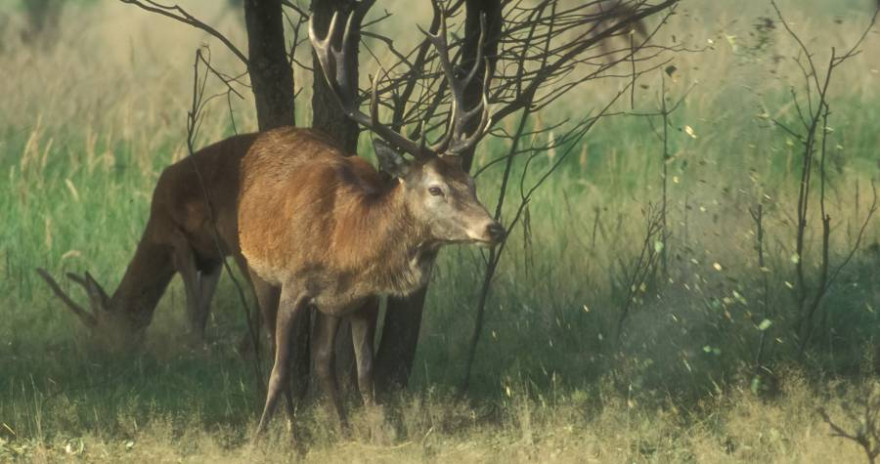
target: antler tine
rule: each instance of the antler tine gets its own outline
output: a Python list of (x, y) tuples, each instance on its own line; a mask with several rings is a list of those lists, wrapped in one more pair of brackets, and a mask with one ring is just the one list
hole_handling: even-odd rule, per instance
[(109, 309), (107, 305), (109, 297), (105, 291), (92, 276), (88, 271), (85, 271), (82, 277), (74, 273), (66, 273), (67, 277), (84, 288), (90, 300), (93, 310), (102, 309), (106, 310)]
[(103, 288), (93, 277), (88, 271), (85, 271), (84, 275), (87, 283), (87, 287), (90, 294), (94, 294), (96, 298), (100, 298), (100, 303), (99, 307), (106, 310), (109, 309), (107, 305), (109, 298), (106, 292)]
[(61, 288), (51, 275), (45, 270), (41, 268), (37, 268), (38, 274), (44, 279), (51, 289), (79, 318), (87, 327), (92, 328), (97, 327), (97, 318), (73, 301)]
[(454, 131), (453, 129), (457, 115), (458, 110), (456, 101), (454, 98), (451, 105), (448, 127), (446, 132), (437, 144), (431, 145), (431, 150), (437, 153), (444, 153), (449, 145), (452, 139)]
[[(332, 49), (337, 66), (336, 71), (336, 80), (339, 84), (341, 90), (347, 92), (346, 98), (350, 105), (355, 106), (357, 101), (357, 82), (352, 82), (351, 77), (350, 62), (346, 62), (346, 53), (353, 48), (357, 48), (357, 44), (352, 45), (351, 42), (352, 37), (357, 34), (352, 34), (352, 27), (356, 18), (356, 12), (351, 12), (346, 19), (340, 49)], [(358, 28), (360, 24), (358, 21)]]
[(346, 74), (344, 59), (344, 52), (349, 34), (348, 29), (352, 17), (346, 18), (346, 29), (343, 33), (341, 49), (334, 47), (333, 40), (338, 34), (339, 12), (334, 12), (329, 25), (327, 33), (323, 39), (319, 39), (315, 27), (314, 21), (310, 21), (309, 28), (310, 39), (322, 69), (326, 81), (333, 91), (333, 95), (348, 116), (355, 117), (349, 113), (354, 100), (349, 93), (348, 80)]
[(420, 29), (437, 52), (441, 68), (448, 82), (450, 91), (453, 97), (452, 99), (449, 119), (447, 131), (436, 144), (432, 145), (430, 149), (436, 153), (444, 153), (452, 140), (454, 132), (453, 128), (456, 124), (457, 114), (459, 110), (458, 103), (463, 100), (463, 95), (460, 94), (460, 88), (455, 85), (454, 71), (452, 67), (448, 52), (446, 13), (441, 4), (436, 0), (432, 0), (432, 4), (435, 15), (439, 17), (440, 29), (438, 33), (434, 34), (421, 28)]
[(334, 12), (329, 27), (327, 35), (324, 39), (319, 39), (315, 27), (314, 21), (310, 19), (309, 26), (309, 38), (321, 66), (328, 81), (329, 85), (333, 86), (333, 82), (330, 82), (329, 75), (335, 75), (335, 70), (329, 58), (329, 49), (332, 45), (331, 42), (338, 18), (338, 13)]
[[(486, 30), (486, 19), (485, 15), (480, 15), (480, 33), (478, 39), (476, 54), (473, 67), (464, 79), (463, 78), (464, 85), (469, 85), (476, 75), (480, 67), (480, 64), (483, 63), (484, 57), (485, 36)], [(489, 80), (484, 78), (484, 82)]]
[(491, 118), (489, 117), (488, 104), (488, 94), (484, 91), (482, 95), (480, 106), (471, 111), (475, 112), (479, 109), (481, 113), (481, 119), (475, 131), (467, 138), (463, 133), (458, 141), (458, 142), (451, 151), (454, 152), (459, 152), (476, 144), (485, 134), (491, 123)]
[(372, 80), (371, 94), (370, 103), (370, 114), (371, 122), (377, 122), (379, 119), (378, 115), (379, 107), (378, 96), (379, 75), (378, 71)]
[[(475, 60), (473, 66), (462, 79), (457, 79), (449, 56), (447, 38), (446, 13), (435, 0), (435, 14), (440, 14), (440, 33), (432, 34), (423, 30), (427, 38), (437, 52), (441, 68), (447, 80), (452, 97), (452, 103), (448, 128), (446, 133), (437, 144), (432, 146), (432, 150), (438, 153), (459, 153), (466, 150), (479, 141), (485, 133), (490, 121), (488, 115), (488, 102), (489, 68), (488, 63), (484, 63), (483, 51), (486, 31), (486, 20), (484, 15), (480, 17), (480, 34), (478, 40)], [(477, 74), (482, 65), (486, 65), (483, 83), (481, 100), (475, 107), (469, 110), (465, 109), (465, 91)], [(480, 119), (479, 124), (469, 137), (466, 133), (468, 124), (479, 115)]]
[(356, 53), (357, 43), (352, 43), (355, 29), (360, 27), (360, 23), (375, 0), (364, 0), (346, 18), (341, 47), (338, 49), (332, 46), (332, 39), (337, 35), (338, 19), (338, 12), (334, 13), (327, 35), (324, 39), (319, 39), (315, 28), (314, 19), (310, 19), (309, 36), (325, 77), (332, 90), (333, 95), (347, 116), (359, 124), (368, 128), (395, 147), (416, 157), (422, 159), (436, 155), (429, 150), (380, 122), (378, 116), (378, 100), (377, 91), (379, 75), (374, 78), (370, 106), (370, 115), (365, 114), (358, 108), (357, 95), (357, 82), (351, 82), (351, 57)]
[(447, 38), (447, 34), (446, 13), (440, 5), (435, 8), (435, 14), (440, 14), (440, 30), (435, 34), (425, 30), (419, 26), (419, 28), (437, 52), (441, 67), (444, 74), (449, 82), (450, 90), (454, 93), (456, 97), (460, 97), (459, 91), (462, 90), (455, 86), (454, 70), (449, 56)]
[(89, 286), (87, 282), (86, 278), (80, 276), (72, 272), (67, 272), (69, 273), (64, 274), (72, 281), (78, 284), (84, 288), (88, 293), (89, 289)]

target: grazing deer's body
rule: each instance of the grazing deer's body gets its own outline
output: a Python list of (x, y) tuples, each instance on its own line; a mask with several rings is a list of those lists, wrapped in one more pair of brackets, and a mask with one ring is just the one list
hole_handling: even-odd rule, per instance
[[(190, 329), (197, 338), (202, 338), (209, 313), (211, 299), (222, 270), (222, 259), (232, 253), (241, 267), (245, 268), (239, 251), (236, 208), (240, 162), (258, 135), (248, 134), (232, 137), (207, 147), (168, 167), (161, 174), (153, 193), (149, 219), (136, 250), (117, 289), (110, 297), (87, 272), (83, 277), (68, 273), (68, 277), (86, 289), (92, 306), (91, 311), (86, 311), (65, 294), (49, 274), (40, 268), (40, 273), (54, 291), (93, 332), (128, 343), (141, 338), (152, 317), (154, 310), (175, 273), (180, 273), (184, 281)], [(213, 208), (208, 207), (206, 196)]]
[[(440, 246), (451, 243), (495, 244), (504, 237), (504, 229), (477, 200), (473, 180), (463, 169), (458, 153), (475, 145), (489, 125), (486, 100), (467, 111), (463, 91), (476, 75), (476, 66), (462, 78), (455, 78), (447, 49), (445, 23), (442, 35), (428, 35), (438, 52), (454, 99), (447, 133), (435, 147), (412, 141), (378, 122), (375, 83), (370, 116), (359, 112), (355, 85), (349, 79), (357, 33), (353, 33), (373, 1), (360, 2), (341, 31), (338, 13), (333, 16), (327, 36), (321, 41), (310, 23), (310, 37), (325, 76), (342, 110), (355, 121), (369, 128), (388, 142), (373, 141), (381, 168), (397, 179), (389, 183), (370, 165), (359, 157), (347, 157), (334, 142), (322, 134), (307, 129), (283, 128), (264, 133), (253, 145), (243, 161), (238, 216), (240, 243), (254, 281), (262, 281), (280, 291), (278, 306), (260, 304), (276, 350), (264, 410), (256, 435), (264, 430), (274, 412), (279, 393), (289, 384), (290, 348), (294, 330), (310, 306), (319, 311), (312, 343), (316, 372), (331, 409), (344, 426), (345, 421), (333, 373), (333, 342), (342, 317), (351, 321), (359, 388), (366, 405), (373, 402), (372, 361), (378, 295), (408, 295), (426, 284)], [(391, 145), (414, 156), (416, 161), (406, 161)], [(331, 46), (332, 39), (342, 37), (341, 50)], [(476, 63), (483, 61), (478, 52)]]

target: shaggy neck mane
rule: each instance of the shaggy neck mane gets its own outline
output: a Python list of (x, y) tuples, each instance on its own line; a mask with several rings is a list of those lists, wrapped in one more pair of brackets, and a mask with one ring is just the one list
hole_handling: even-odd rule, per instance
[(378, 293), (406, 294), (416, 289), (422, 282), (426, 269), (430, 269), (436, 250), (428, 241), (428, 236), (425, 230), (417, 225), (403, 198), (403, 187), (400, 183), (381, 191), (358, 189), (351, 191), (337, 202), (337, 220), (334, 237), (334, 255), (341, 270), (346, 273), (359, 274), (370, 282)]

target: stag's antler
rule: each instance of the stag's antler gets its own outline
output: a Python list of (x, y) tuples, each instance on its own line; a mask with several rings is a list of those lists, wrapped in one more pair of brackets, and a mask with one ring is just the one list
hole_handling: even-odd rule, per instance
[[(357, 52), (357, 43), (352, 43), (360, 29), (361, 21), (375, 0), (366, 0), (359, 3), (357, 7), (346, 19), (340, 47), (334, 47), (333, 42), (339, 35), (340, 20), (338, 11), (333, 14), (326, 37), (319, 39), (315, 27), (314, 19), (310, 20), (309, 33), (310, 39), (328, 84), (345, 114), (359, 124), (368, 128), (397, 148), (419, 159), (425, 159), (441, 155), (452, 155), (460, 153), (472, 147), (484, 136), (490, 123), (487, 92), (489, 81), (489, 69), (487, 65), (484, 78), (482, 98), (479, 104), (470, 110), (465, 110), (465, 90), (477, 75), (484, 58), (482, 53), (485, 30), (485, 17), (481, 21), (481, 31), (476, 59), (473, 67), (460, 79), (456, 78), (449, 55), (446, 37), (446, 12), (435, 2), (435, 14), (440, 16), (442, 27), (440, 33), (434, 34), (424, 31), (429, 41), (437, 51), (444, 74), (448, 82), (452, 97), (449, 127), (438, 143), (429, 147), (425, 143), (425, 130), (421, 131), (421, 140), (417, 142), (397, 132), (380, 122), (378, 116), (378, 74), (373, 78), (370, 105), (370, 116), (364, 113), (358, 108), (357, 83), (353, 82), (352, 61)], [(480, 122), (472, 134), (468, 135), (467, 130), (472, 120), (479, 116)]]
[(52, 290), (79, 318), (88, 328), (93, 329), (97, 327), (101, 318), (101, 311), (106, 311), (108, 307), (109, 297), (103, 289), (87, 271), (83, 276), (79, 276), (73, 273), (67, 273), (67, 277), (72, 281), (82, 286), (86, 291), (89, 297), (91, 307), (91, 311), (85, 309), (79, 305), (68, 295), (62, 290), (60, 286), (50, 274), (42, 268), (38, 268), (37, 272), (47, 283)]
[[(434, 0), (434, 6), (435, 14), (439, 14), (441, 27), (439, 33), (433, 34), (420, 28), (437, 52), (442, 70), (448, 82), (452, 97), (452, 108), (450, 114), (450, 127), (439, 143), (430, 148), (436, 153), (457, 154), (467, 150), (477, 143), (485, 134), (486, 130), (490, 123), (488, 107), (489, 67), (486, 63), (483, 79), (482, 93), (480, 103), (470, 110), (464, 110), (466, 104), (465, 91), (471, 84), (476, 76), (484, 59), (483, 53), (486, 27), (486, 18), (481, 15), (480, 22), (481, 28), (477, 46), (476, 57), (472, 68), (460, 79), (456, 78), (453, 66), (449, 56), (447, 36), (446, 14), (441, 5)], [(478, 125), (471, 135), (467, 136), (468, 125), (476, 116), (480, 117)]]

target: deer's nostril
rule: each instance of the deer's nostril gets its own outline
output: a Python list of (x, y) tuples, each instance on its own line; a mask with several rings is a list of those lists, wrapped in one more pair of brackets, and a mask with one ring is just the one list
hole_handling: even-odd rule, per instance
[(502, 225), (496, 222), (492, 222), (487, 228), (487, 234), (493, 242), (497, 243), (504, 239), (506, 231)]

